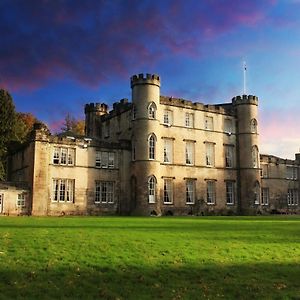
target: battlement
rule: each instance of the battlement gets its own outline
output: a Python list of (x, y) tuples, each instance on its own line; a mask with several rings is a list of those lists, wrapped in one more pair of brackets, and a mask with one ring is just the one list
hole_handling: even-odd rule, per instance
[(90, 103), (85, 105), (85, 113), (94, 112), (102, 112), (100, 113), (104, 114), (108, 113), (108, 105), (104, 103)]
[(154, 74), (148, 74), (148, 72), (145, 76), (142, 72), (141, 74), (135, 75), (132, 76), (130, 80), (131, 80), (131, 88), (132, 88), (136, 85), (142, 85), (146, 84), (155, 85), (159, 87), (160, 87), (160, 78), (158, 75)]
[(253, 95), (244, 95), (240, 96), (237, 96), (233, 98), (232, 99), (232, 103), (235, 105), (249, 104), (258, 105), (258, 97)]

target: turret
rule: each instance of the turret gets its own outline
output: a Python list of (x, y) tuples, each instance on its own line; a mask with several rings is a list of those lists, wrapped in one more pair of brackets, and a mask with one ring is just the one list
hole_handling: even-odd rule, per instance
[[(132, 133), (133, 159), (132, 175), (136, 183), (135, 185), (137, 189), (134, 193), (136, 195), (135, 204), (132, 208), (133, 211), (140, 214), (150, 214), (151, 210), (159, 211), (158, 190), (157, 185), (154, 189), (156, 194), (149, 200), (148, 189), (149, 180), (154, 174), (158, 174), (158, 169), (160, 166), (160, 159), (163, 152), (160, 148), (161, 146), (161, 138), (159, 128), (162, 117), (160, 109), (160, 79), (158, 75), (146, 74), (147, 75), (139, 74), (131, 77), (131, 81), (133, 110)], [(152, 182), (157, 182), (155, 178)]]
[(239, 176), (238, 177), (239, 182), (238, 186), (239, 204), (240, 213), (245, 214), (254, 213), (259, 209), (260, 199), (260, 168), (258, 132), (258, 100), (257, 96), (247, 95), (233, 97), (232, 102), (236, 109), (237, 123), (237, 156)]
[(101, 126), (100, 117), (108, 113), (108, 107), (106, 104), (102, 103), (91, 103), (85, 105), (85, 133), (87, 136), (94, 137), (100, 137), (101, 135)]

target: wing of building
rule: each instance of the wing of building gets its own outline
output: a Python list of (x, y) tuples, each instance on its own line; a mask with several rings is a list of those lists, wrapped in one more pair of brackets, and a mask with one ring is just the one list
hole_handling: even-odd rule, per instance
[(299, 213), (299, 198), (300, 182), (299, 178), (300, 154), (296, 154), (295, 160), (287, 160), (269, 155), (260, 155), (259, 146), (258, 97), (250, 95), (235, 96), (230, 102), (213, 105), (206, 105), (172, 97), (160, 96), (160, 77), (152, 74), (131, 76), (132, 102), (124, 99), (114, 104), (112, 110), (108, 112), (108, 106), (103, 103), (91, 103), (85, 105), (86, 127), (86, 136), (63, 135), (53, 136), (42, 124), (36, 124), (29, 140), (23, 147), (9, 157), (9, 174), (10, 183), (0, 185), (0, 214), (63, 215), (68, 214), (77, 215), (131, 214), (140, 215), (181, 215), (287, 213)]

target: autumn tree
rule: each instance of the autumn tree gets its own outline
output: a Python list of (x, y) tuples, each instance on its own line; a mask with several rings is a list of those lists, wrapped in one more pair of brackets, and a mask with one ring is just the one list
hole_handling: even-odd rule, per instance
[(80, 119), (77, 119), (69, 113), (68, 112), (64, 119), (64, 123), (62, 129), (61, 127), (62, 132), (69, 132), (76, 135), (84, 135), (85, 123), (85, 121)]

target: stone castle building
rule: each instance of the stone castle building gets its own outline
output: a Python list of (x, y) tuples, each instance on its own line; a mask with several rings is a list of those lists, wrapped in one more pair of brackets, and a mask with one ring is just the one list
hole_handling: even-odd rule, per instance
[(15, 184), (0, 184), (0, 214), (62, 215), (66, 214), (83, 215), (124, 214), (147, 215), (186, 215), (280, 213), (299, 213), (300, 167), (300, 154), (296, 154), (295, 160), (288, 160), (269, 155), (259, 155), (258, 97), (250, 95), (246, 95), (234, 97), (231, 102), (214, 105), (206, 105), (177, 98), (160, 96), (160, 76), (139, 74), (131, 77), (132, 101), (124, 99), (114, 104), (110, 112), (106, 104), (95, 103), (85, 104), (86, 136), (75, 136), (68, 133), (54, 136), (42, 124), (36, 124), (29, 140), (20, 150), (10, 155), (9, 164), (9, 180)]

